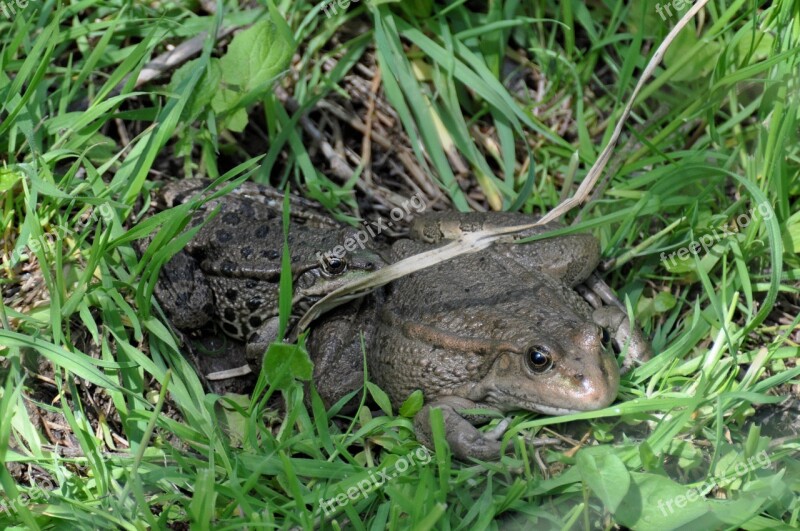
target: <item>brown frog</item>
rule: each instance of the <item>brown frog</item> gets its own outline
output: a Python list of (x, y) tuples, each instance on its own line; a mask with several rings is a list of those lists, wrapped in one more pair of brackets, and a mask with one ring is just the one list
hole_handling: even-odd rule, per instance
[[(499, 458), (501, 442), (473, 427), (486, 417), (460, 413), (466, 409), (487, 409), (502, 413), (518, 409), (556, 415), (605, 407), (615, 400), (620, 375), (605, 327), (612, 327), (617, 341), (623, 340), (640, 360), (649, 357), (649, 346), (616, 307), (592, 308), (572, 287), (589, 277), (599, 258), (598, 244), (591, 235), (577, 234), (523, 245), (503, 242), (485, 251), (463, 256), (402, 278), (387, 286), (385, 304), (365, 303), (366, 313), (360, 316), (351, 306), (340, 311), (348, 315), (346, 327), (361, 322), (370, 378), (386, 391), (395, 406), (399, 406), (413, 390), (422, 389), (426, 404), (414, 419), (418, 439), (431, 446), (430, 408), (440, 408), (444, 416), (446, 437), (456, 457)], [(482, 227), (529, 224), (532, 218), (519, 214), (475, 214), (424, 215), (412, 228), (412, 236), (436, 243)], [(326, 353), (352, 360), (350, 374), (359, 374), (360, 341), (343, 339), (340, 320), (335, 312), (322, 318), (315, 326), (308, 344), (318, 366)], [(392, 247), (392, 262), (432, 249), (434, 244), (402, 239)], [(330, 404), (341, 396), (340, 389), (315, 370), (315, 380), (323, 398)], [(337, 340), (337, 348), (325, 349), (331, 338)], [(525, 237), (553, 227), (533, 229)]]

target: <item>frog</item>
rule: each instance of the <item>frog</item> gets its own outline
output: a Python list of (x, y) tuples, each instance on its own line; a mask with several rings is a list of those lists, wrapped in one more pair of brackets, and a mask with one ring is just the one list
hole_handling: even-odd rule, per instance
[[(652, 349), (640, 330), (631, 323), (624, 306), (609, 287), (596, 272), (600, 258), (599, 241), (589, 233), (574, 233), (537, 241), (531, 244), (517, 243), (524, 239), (564, 228), (559, 222), (549, 222), (502, 238), (487, 251), (505, 262), (507, 267), (516, 266), (516, 271), (531, 271), (547, 276), (576, 289), (593, 308), (593, 318), (604, 330), (613, 332), (612, 345), (617, 353), (627, 349), (621, 368), (622, 375), (652, 357)], [(524, 225), (539, 221), (539, 217), (516, 212), (445, 212), (427, 213), (413, 220), (410, 229), (411, 239), (434, 244), (455, 240), (468, 233), (480, 230)]]
[[(465, 255), (398, 279), (386, 286), (383, 304), (365, 304), (362, 315), (352, 306), (328, 314), (312, 326), (309, 346), (315, 365), (327, 353), (350, 361), (351, 373), (363, 377), (362, 344), (365, 350), (368, 377), (385, 391), (394, 407), (399, 407), (413, 391), (422, 390), (425, 402), (413, 420), (418, 440), (432, 449), (431, 410), (441, 409), (445, 426), (445, 437), (453, 454), (460, 459), (494, 460), (502, 457), (501, 430), (485, 433), (475, 427), (495, 416), (519, 409), (553, 416), (608, 407), (616, 398), (620, 376), (608, 327), (626, 328), (619, 316), (619, 308), (595, 308), (573, 288), (590, 276), (599, 261), (599, 245), (592, 235), (573, 234), (522, 246), (515, 236), (484, 251)], [(391, 261), (401, 260), (429, 250), (469, 230), (531, 223), (531, 217), (520, 214), (446, 213), (425, 215), (412, 223), (411, 239), (398, 240), (392, 247)], [(643, 360), (649, 357), (649, 346), (637, 329), (616, 331)], [(315, 372), (324, 403), (331, 404), (338, 398), (336, 385)], [(341, 333), (334, 333), (344, 320), (359, 335), (359, 341), (347, 341)], [(550, 225), (526, 233), (523, 237), (555, 228)], [(335, 337), (337, 347), (325, 349), (326, 342)]]
[[(154, 292), (171, 323), (179, 330), (196, 330), (216, 322), (226, 335), (245, 344), (245, 358), (250, 369), (260, 367), (260, 359), (270, 343), (276, 340), (279, 332), (278, 301), (284, 238), (282, 215), (283, 195), (279, 190), (252, 184), (235, 189), (230, 195), (210, 201), (194, 213), (189, 225), (202, 225), (186, 246), (169, 260), (162, 269)], [(321, 214), (313, 203), (295, 196), (290, 199), (290, 223), (286, 238), (290, 255), (290, 266), (293, 283), (292, 307), (295, 314), (301, 313), (317, 300), (345, 283), (381, 268), (385, 262), (379, 253), (359, 240), (357, 231)], [(204, 180), (188, 179), (163, 187), (159, 200), (168, 208), (197, 197), (210, 183)], [(213, 379), (227, 377), (229, 372), (222, 371), (206, 376)], [(361, 242), (348, 247), (346, 252), (342, 242)]]

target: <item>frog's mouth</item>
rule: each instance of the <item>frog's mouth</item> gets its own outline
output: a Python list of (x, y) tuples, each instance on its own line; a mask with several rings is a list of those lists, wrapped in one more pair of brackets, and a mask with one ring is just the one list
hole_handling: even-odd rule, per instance
[(578, 413), (585, 412), (577, 409), (566, 408), (562, 407), (548, 406), (537, 404), (530, 407), (530, 411), (543, 414), (550, 416), (559, 416)]
[(560, 416), (581, 413), (598, 409), (601, 408), (590, 408), (580, 409), (549, 405), (533, 402), (523, 397), (515, 397), (518, 405), (509, 409), (509, 411), (524, 411), (538, 413), (550, 416)]
[(618, 387), (613, 382), (609, 385), (570, 387), (565, 381), (558, 384), (539, 387), (534, 390), (530, 388), (526, 390), (521, 386), (514, 387), (510, 385), (492, 389), (489, 393), (488, 402), (507, 412), (520, 410), (539, 413), (551, 416), (559, 416), (580, 413), (602, 409), (612, 404), (617, 396)]

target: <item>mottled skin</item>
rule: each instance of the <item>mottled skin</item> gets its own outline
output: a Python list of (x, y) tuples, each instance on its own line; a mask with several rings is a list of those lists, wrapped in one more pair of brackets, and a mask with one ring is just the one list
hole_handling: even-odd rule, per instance
[[(225, 199), (212, 201), (194, 215), (192, 225), (196, 226), (208, 218), (213, 208), (219, 207), (219, 213), (202, 227), (181, 252), (175, 255), (163, 268), (155, 292), (172, 323), (179, 329), (196, 329), (214, 321), (231, 337), (245, 341), (248, 362), (257, 366), (269, 343), (276, 339), (280, 272), (284, 238), (281, 214), (282, 200), (269, 202), (269, 194), (250, 198), (243, 190), (239, 190)], [(339, 260), (321, 259), (319, 253), (325, 253), (340, 245), (355, 232), (311, 211), (299, 198), (294, 198), (298, 211), (289, 209), (292, 216), (287, 239), (293, 280), (293, 309), (303, 311), (316, 300), (352, 279), (381, 267), (384, 263), (376, 253), (368, 249), (356, 249)], [(190, 180), (178, 182), (162, 191), (167, 207), (186, 200), (198, 193), (199, 182)], [(267, 194), (275, 191), (261, 186)]]
[[(447, 439), (455, 456), (495, 460), (500, 454), (500, 442), (487, 437), (471, 424), (486, 420), (479, 417), (463, 417), (457, 412), (462, 409), (488, 409), (501, 412), (524, 410), (556, 415), (602, 408), (612, 403), (617, 393), (619, 373), (610, 345), (603, 342), (603, 331), (593, 320), (591, 307), (568, 285), (546, 275), (526, 273), (491, 254), (477, 253), (413, 274), (390, 285), (387, 304), (383, 306), (375, 346), (368, 354), (370, 374), (374, 381), (386, 391), (395, 404), (399, 404), (415, 389), (422, 389), (426, 404), (414, 420), (418, 438), (427, 445), (432, 444), (429, 417), (430, 408), (440, 407), (445, 415)], [(394, 258), (409, 256), (428, 248), (416, 242), (401, 242), (393, 247)], [(469, 275), (452, 275), (453, 269), (474, 273)]]
[[(562, 228), (560, 224), (553, 222), (508, 237), (504, 243), (497, 243), (485, 252), (503, 261), (511, 272), (533, 272), (547, 276), (571, 287), (577, 288), (594, 309), (592, 316), (593, 321), (611, 333), (617, 351), (627, 350), (628, 355), (623, 359), (622, 373), (626, 372), (635, 364), (649, 359), (652, 354), (650, 346), (638, 329), (632, 327), (623, 306), (610, 289), (595, 272), (600, 256), (599, 244), (592, 235), (583, 233), (561, 236), (525, 244), (511, 243), (525, 238)], [(420, 241), (436, 243), (457, 239), (462, 234), (479, 230), (528, 224), (538, 219), (521, 213), (494, 212), (490, 213), (464, 213), (442, 212), (429, 214), (416, 218), (411, 227), (411, 236)]]
[[(506, 261), (508, 268), (519, 266), (515, 271), (544, 273), (572, 287), (588, 278), (598, 265), (600, 254), (599, 244), (593, 236), (583, 233), (563, 236), (538, 241), (531, 244), (515, 244), (511, 242), (561, 228), (558, 223), (549, 223), (506, 237), (502, 242), (494, 244), (486, 252)], [(480, 230), (529, 224), (535, 222), (537, 218), (518, 213), (498, 212), (485, 213), (477, 212), (462, 213), (454, 212), (441, 212), (426, 214), (417, 218), (412, 222), (410, 234), (413, 240), (435, 244), (457, 239), (463, 234)]]
[[(344, 396), (354, 391), (361, 389), (364, 383), (364, 357), (362, 349), (362, 340), (367, 351), (371, 350), (379, 323), (378, 310), (384, 302), (383, 289), (377, 291), (339, 307), (323, 315), (314, 321), (306, 344), (310, 356), (314, 364), (313, 379), (317, 391), (327, 407), (331, 407)], [(357, 404), (357, 398), (349, 402), (343, 409), (347, 412), (353, 412)]]

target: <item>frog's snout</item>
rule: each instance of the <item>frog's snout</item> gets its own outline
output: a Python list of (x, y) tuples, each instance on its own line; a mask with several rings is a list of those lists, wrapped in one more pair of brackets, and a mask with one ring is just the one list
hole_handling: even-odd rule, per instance
[(577, 403), (581, 409), (586, 411), (600, 409), (609, 405), (615, 400), (617, 394), (619, 382), (619, 370), (614, 357), (605, 346), (603, 330), (598, 326), (592, 323), (580, 323), (573, 328), (572, 333), (575, 349), (571, 352), (578, 364), (568, 363), (567, 375), (572, 371), (571, 377), (575, 384)]
[(573, 333), (574, 342), (582, 351), (590, 353), (598, 353), (602, 352), (603, 346), (603, 333), (599, 326), (588, 323), (581, 323), (574, 328)]
[(619, 382), (619, 375), (616, 365), (610, 357), (604, 356), (599, 365), (591, 371), (596, 374), (583, 373), (577, 376), (583, 377), (580, 386), (582, 388), (581, 399), (582, 404), (587, 411), (604, 408), (614, 402), (617, 395)]

